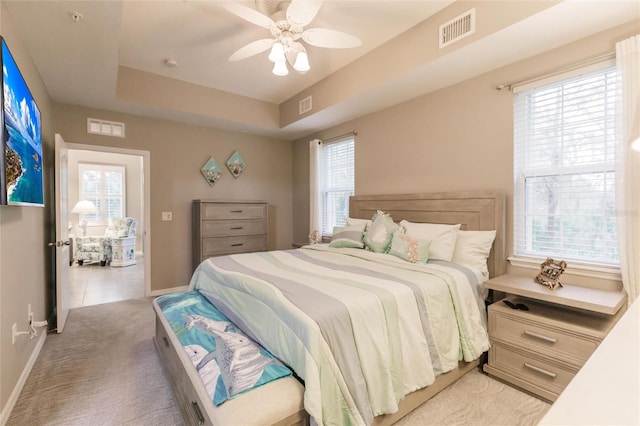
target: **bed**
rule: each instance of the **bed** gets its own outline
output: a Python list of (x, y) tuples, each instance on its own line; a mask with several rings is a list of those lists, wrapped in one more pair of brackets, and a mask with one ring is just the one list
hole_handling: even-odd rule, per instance
[[(481, 286), (483, 278), (504, 273), (504, 194), (496, 191), (357, 196), (350, 198), (350, 218), (367, 220), (382, 212), (397, 222), (405, 221), (417, 231), (423, 223), (460, 226), (462, 231), (496, 231), (484, 272), (437, 259), (421, 265), (389, 254), (371, 252), (353, 247), (306, 246), (299, 249), (218, 257), (205, 260), (193, 274), (190, 289), (195, 293), (183, 297), (207, 299), (195, 306), (214, 309), (213, 320), (200, 320), (204, 316), (180, 314), (197, 327), (210, 333), (221, 348), (220, 333), (238, 332), (263, 346), (250, 355), (264, 352), (290, 369), (292, 374), (262, 384), (216, 405), (212, 401), (213, 390), (230, 393), (229, 389), (204, 384), (199, 373), (209, 359), (184, 345), (184, 331), (188, 326), (178, 324), (162, 309), (167, 300), (153, 301), (157, 316), (155, 342), (188, 424), (309, 424), (311, 415), (318, 424), (392, 424), (479, 364), (488, 342)], [(280, 372), (267, 356), (260, 362)], [(231, 335), (230, 339), (245, 341), (244, 337)], [(229, 354), (230, 366), (235, 362)]]

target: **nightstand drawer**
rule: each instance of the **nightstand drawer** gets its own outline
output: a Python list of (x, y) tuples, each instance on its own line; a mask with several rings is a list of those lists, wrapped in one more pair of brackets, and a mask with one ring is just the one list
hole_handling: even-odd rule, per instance
[(551, 392), (559, 395), (575, 375), (577, 370), (546, 359), (524, 351), (520, 351), (501, 344), (497, 342), (492, 341), (492, 346), (490, 354), (490, 364), (495, 368), (506, 372), (526, 382), (533, 384)]
[(522, 313), (517, 316), (506, 315), (496, 310), (490, 310), (490, 334), (492, 338), (501, 340), (515, 346), (522, 346), (536, 350), (545, 355), (553, 353), (566, 354), (576, 359), (582, 366), (597, 347), (597, 342), (576, 335), (565, 332), (556, 328), (546, 327), (538, 321), (527, 320), (526, 313)]

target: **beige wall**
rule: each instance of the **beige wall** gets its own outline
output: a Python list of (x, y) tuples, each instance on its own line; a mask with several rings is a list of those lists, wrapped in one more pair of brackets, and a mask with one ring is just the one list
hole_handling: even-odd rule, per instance
[(30, 340), (26, 337), (20, 337), (16, 344), (12, 344), (11, 325), (16, 322), (20, 331), (27, 331), (27, 307), (30, 302), (37, 321), (48, 318), (50, 313), (51, 291), (53, 284), (52, 250), (46, 244), (53, 238), (51, 224), (53, 220), (53, 150), (52, 105), (41, 78), (31, 58), (20, 40), (12, 19), (4, 3), (0, 1), (0, 32), (5, 39), (10, 50), (40, 109), (42, 122), (44, 175), (45, 183), (45, 207), (0, 206), (0, 414), (5, 415), (5, 407), (39, 339)]
[[(192, 231), (191, 203), (193, 199), (259, 199), (269, 202), (269, 249), (290, 249), (292, 241), (292, 142), (241, 133), (189, 125), (126, 114), (67, 105), (55, 104), (55, 131), (61, 134), (67, 143), (108, 146), (146, 151), (150, 151), (150, 168), (151, 184), (150, 205), (151, 219), (148, 229), (151, 233), (151, 291), (159, 291), (188, 284), (191, 275)], [(126, 138), (117, 138), (87, 134), (87, 117), (124, 122), (126, 127)], [(200, 169), (207, 161), (212, 156), (225, 169), (222, 177), (213, 187), (209, 186), (200, 173)], [(247, 166), (240, 178), (234, 179), (224, 165), (235, 149), (245, 160)], [(160, 221), (162, 211), (172, 211), (174, 221), (168, 222)]]
[[(324, 138), (357, 129), (355, 152), (355, 192), (359, 195), (373, 194), (492, 189), (504, 191), (507, 196), (507, 254), (512, 253), (512, 245), (513, 145), (512, 94), (508, 91), (496, 91), (497, 84), (516, 82), (549, 72), (555, 68), (615, 50), (615, 43), (638, 32), (639, 21), (627, 24), (548, 52), (487, 73), (455, 85), (360, 118), (311, 136)], [(294, 242), (306, 242), (308, 233), (308, 144), (310, 137), (294, 142), (293, 154), (294, 168), (294, 208), (297, 213), (294, 219)]]

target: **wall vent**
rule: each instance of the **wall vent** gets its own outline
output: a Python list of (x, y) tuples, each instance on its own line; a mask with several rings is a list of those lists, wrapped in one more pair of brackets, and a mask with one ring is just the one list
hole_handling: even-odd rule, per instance
[(439, 48), (441, 49), (470, 35), (475, 32), (475, 25), (476, 17), (475, 8), (474, 8), (466, 12), (439, 26)]
[(299, 115), (301, 115), (307, 112), (312, 110), (312, 96), (309, 96), (299, 101)]
[(87, 120), (87, 130), (89, 134), (94, 134), (117, 137), (125, 138), (125, 124), (123, 123), (89, 118)]

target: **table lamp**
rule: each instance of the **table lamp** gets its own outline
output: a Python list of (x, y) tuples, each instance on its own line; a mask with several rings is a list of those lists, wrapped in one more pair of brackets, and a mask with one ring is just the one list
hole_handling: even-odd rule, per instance
[(86, 214), (93, 214), (98, 212), (96, 206), (91, 202), (87, 200), (82, 200), (77, 202), (75, 206), (72, 208), (71, 213), (76, 213), (80, 214), (81, 220), (79, 226), (82, 230), (82, 236), (86, 236), (87, 220), (81, 215)]

